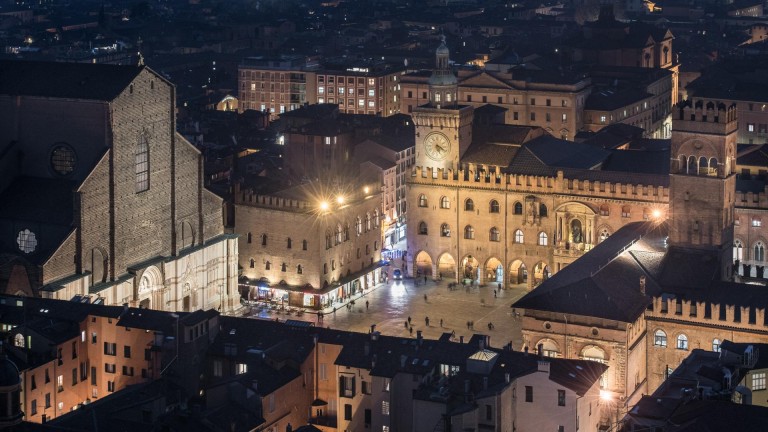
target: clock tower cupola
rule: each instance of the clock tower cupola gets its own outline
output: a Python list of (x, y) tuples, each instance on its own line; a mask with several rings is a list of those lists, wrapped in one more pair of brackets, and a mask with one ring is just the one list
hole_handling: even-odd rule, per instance
[(472, 135), (473, 106), (462, 106), (458, 104), (458, 81), (450, 67), (449, 52), (444, 35), (441, 38), (441, 42), (435, 53), (435, 67), (428, 81), (429, 91), (429, 102), (413, 110), (412, 117), (414, 121), (416, 137), (416, 165), (427, 168), (458, 169), (460, 158), (471, 143)]

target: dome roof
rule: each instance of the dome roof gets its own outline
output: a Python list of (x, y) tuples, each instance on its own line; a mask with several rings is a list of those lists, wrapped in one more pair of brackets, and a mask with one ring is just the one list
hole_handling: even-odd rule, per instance
[(20, 380), (19, 371), (16, 365), (4, 354), (0, 354), (0, 387), (5, 387), (14, 386), (20, 384)]
[(440, 45), (436, 50), (436, 55), (449, 55), (449, 50), (445, 42), (445, 38), (443, 38)]

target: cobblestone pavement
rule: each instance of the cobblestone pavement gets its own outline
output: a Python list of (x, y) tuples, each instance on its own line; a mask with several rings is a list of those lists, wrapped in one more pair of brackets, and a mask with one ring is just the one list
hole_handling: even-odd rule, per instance
[[(520, 318), (515, 316), (510, 305), (527, 293), (524, 286), (494, 292), (495, 285), (466, 289), (459, 284), (451, 291), (448, 281), (433, 282), (429, 280), (425, 285), (421, 279), (417, 286), (412, 278), (379, 285), (353, 300), (355, 304), (349, 308), (341, 304), (335, 312), (326, 313), (321, 322), (315, 314), (306, 313), (299, 317), (260, 313), (261, 318), (295, 319), (314, 321), (316, 325), (358, 332), (369, 332), (372, 325), (376, 325), (375, 329), (386, 335), (409, 337), (417, 337), (417, 331), (422, 331), (423, 338), (438, 339), (442, 333), (455, 331), (456, 340), (463, 336), (465, 341), (476, 333), (490, 335), (491, 346), (500, 347), (510, 342), (517, 351), (522, 346), (521, 323)], [(467, 321), (474, 321), (473, 329), (467, 329)], [(411, 326), (404, 325), (411, 316)], [(491, 330), (488, 326), (489, 322), (494, 326)]]

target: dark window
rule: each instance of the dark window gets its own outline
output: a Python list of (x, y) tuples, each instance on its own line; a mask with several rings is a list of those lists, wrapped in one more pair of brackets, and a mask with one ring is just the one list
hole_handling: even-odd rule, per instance
[(92, 366), (91, 369), (91, 385), (97, 385), (97, 368), (94, 366)]
[(72, 386), (74, 386), (77, 384), (78, 380), (78, 370), (77, 368), (73, 368), (72, 371)]
[(302, 243), (302, 250), (307, 250), (307, 240), (303, 240)]
[(145, 359), (146, 361), (150, 361), (152, 358), (152, 356), (151, 349), (145, 349)]
[(116, 371), (116, 365), (114, 364), (105, 363), (105, 372), (108, 373), (114, 374)]
[(72, 359), (76, 359), (77, 357), (77, 341), (73, 341), (72, 344)]
[(345, 375), (340, 377), (340, 383), (339, 388), (340, 392), (340, 396), (347, 397), (351, 398), (355, 396), (355, 376), (349, 376)]
[(124, 346), (124, 357), (127, 358), (131, 358), (131, 347), (129, 346)]
[(522, 215), (523, 211), (523, 208), (522, 203), (518, 202), (517, 201), (514, 205), (514, 214), (517, 215)]
[(50, 408), (51, 406), (51, 398), (50, 393), (46, 393), (45, 396), (45, 408)]
[(371, 423), (372, 413), (370, 409), (365, 409), (364, 414), (364, 421), (367, 428)]
[(528, 402), (533, 402), (533, 387), (531, 386), (525, 386), (525, 401)]
[(493, 416), (493, 412), (492, 407), (491, 405), (485, 405), (486, 420), (492, 420)]
[(344, 419), (350, 421), (348, 420), (352, 420), (352, 405), (350, 404), (345, 404), (344, 407)]
[(114, 381), (108, 381), (108, 392), (114, 392), (115, 390), (115, 385)]
[(565, 391), (563, 390), (558, 390), (558, 406), (565, 406)]
[(33, 373), (31, 376), (31, 389), (34, 390), (35, 390), (37, 386), (36, 385), (35, 375)]

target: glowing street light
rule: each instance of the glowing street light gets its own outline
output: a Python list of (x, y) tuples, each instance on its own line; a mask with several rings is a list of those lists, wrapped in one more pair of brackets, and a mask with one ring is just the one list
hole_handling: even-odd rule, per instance
[(343, 204), (345, 200), (343, 196), (339, 195), (336, 200), (339, 205)]
[(657, 209), (654, 209), (652, 212), (652, 217), (655, 219), (659, 219), (662, 215), (662, 214), (661, 210)]
[(370, 190), (369, 187), (365, 186), (367, 187), (364, 187), (364, 193), (367, 195), (368, 194)]
[(320, 204), (320, 209), (323, 211), (327, 211), (329, 209), (329, 205), (328, 202), (324, 201), (323, 200)]
[(608, 402), (613, 400), (613, 397), (612, 392), (605, 390), (600, 390), (599, 394), (600, 400)]

